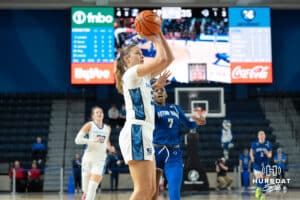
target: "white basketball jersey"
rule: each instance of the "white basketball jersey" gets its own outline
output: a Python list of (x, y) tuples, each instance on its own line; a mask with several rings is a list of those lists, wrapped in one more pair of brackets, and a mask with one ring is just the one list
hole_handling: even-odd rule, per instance
[(132, 121), (145, 122), (151, 124), (149, 125), (154, 125), (154, 106), (153, 93), (152, 88), (150, 82), (150, 76), (139, 77), (137, 74), (137, 65), (128, 69), (124, 74), (122, 79), (123, 83), (123, 93), (125, 102), (126, 110), (126, 119), (128, 122)]
[(109, 131), (107, 125), (103, 124), (103, 126), (102, 127), (98, 127), (96, 123), (92, 121), (90, 122), (91, 126), (88, 136), (89, 134), (89, 139), (90, 141), (94, 141), (98, 136), (99, 138), (100, 136), (101, 140), (99, 143), (95, 143), (88, 145), (87, 146), (84, 153), (84, 159), (91, 160), (99, 161), (100, 160), (105, 160), (107, 155), (106, 150)]

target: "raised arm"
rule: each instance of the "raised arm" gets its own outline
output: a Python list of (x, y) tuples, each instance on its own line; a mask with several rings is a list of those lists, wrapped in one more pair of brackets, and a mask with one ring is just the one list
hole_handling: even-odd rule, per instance
[(163, 71), (163, 70), (167, 68), (170, 63), (174, 60), (174, 57), (169, 46), (166, 41), (162, 33), (160, 31), (158, 34), (147, 36), (142, 35), (142, 37), (146, 38), (148, 40), (153, 42), (155, 46), (156, 50), (156, 54), (154, 58), (146, 63), (140, 64), (139, 65), (137, 71), (138, 76), (142, 76), (151, 75), (151, 78), (154, 77)]
[(86, 122), (77, 134), (76, 138), (75, 139), (75, 143), (78, 144), (88, 144), (92, 141), (88, 141), (90, 140), (84, 137), (88, 134), (91, 127), (91, 124), (87, 122), (87, 124)]
[(170, 84), (170, 82), (168, 82), (168, 78), (170, 77), (171, 73), (171, 72), (167, 70), (165, 71), (164, 71), (152, 85), (153, 90), (164, 87)]
[(185, 114), (181, 107), (179, 105), (175, 105), (177, 110), (178, 111), (180, 120), (183, 125), (184, 123), (184, 126), (190, 129), (192, 129), (197, 128), (197, 124), (194, 122), (190, 120), (189, 119)]
[(172, 63), (175, 58), (170, 47), (162, 33), (161, 31), (160, 34), (161, 40), (163, 44), (162, 47), (163, 45), (163, 53), (165, 58), (166, 56), (166, 61), (162, 67), (156, 69), (151, 73), (151, 77), (154, 77), (158, 75), (162, 72)]

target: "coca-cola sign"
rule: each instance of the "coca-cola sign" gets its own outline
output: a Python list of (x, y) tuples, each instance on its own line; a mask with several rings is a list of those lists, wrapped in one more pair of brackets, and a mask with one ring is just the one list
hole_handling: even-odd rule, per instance
[(252, 68), (248, 69), (244, 69), (240, 66), (237, 66), (233, 69), (232, 74), (232, 78), (235, 79), (266, 79), (268, 75), (268, 71), (269, 67), (267, 66), (255, 66)]
[(232, 83), (272, 83), (272, 68), (271, 63), (231, 63), (231, 75)]

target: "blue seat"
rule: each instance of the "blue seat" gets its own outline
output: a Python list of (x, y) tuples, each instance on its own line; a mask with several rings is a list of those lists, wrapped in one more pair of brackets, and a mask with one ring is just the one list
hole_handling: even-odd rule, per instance
[(31, 146), (36, 140), (37, 136), (43, 136), (43, 141), (47, 141), (48, 137), (51, 113), (51, 99), (47, 98), (42, 98), (26, 94), (22, 95), (18, 94), (8, 94), (6, 95), (0, 95), (0, 145), (0, 149), (3, 152), (7, 152), (1, 155), (1, 159), (9, 161), (20, 160), (27, 161), (25, 160), (31, 161)]

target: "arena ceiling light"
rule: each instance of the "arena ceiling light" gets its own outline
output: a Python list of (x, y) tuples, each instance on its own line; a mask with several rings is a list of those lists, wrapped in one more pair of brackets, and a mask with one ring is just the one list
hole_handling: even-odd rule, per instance
[(131, 6), (138, 5), (151, 6), (151, 4), (155, 4), (156, 6), (169, 5), (176, 5), (174, 4), (181, 6), (188, 4), (200, 5), (215, 4), (219, 2), (219, 0), (200, 0), (202, 1), (196, 0), (138, 0), (140, 1), (134, 0), (83, 0), (81, 1), (88, 2), (95, 2), (97, 6), (98, 5), (104, 5), (121, 6), (126, 5), (126, 6), (130, 5)]
[[(82, 2), (87, 3), (94, 4), (100, 6), (116, 6), (120, 7), (125, 6), (191, 6), (214, 7), (235, 6), (269, 6), (273, 8), (279, 8), (296, 9), (300, 8), (300, 4), (299, 0), (81, 0)], [(72, 0), (75, 1), (77, 0)]]
[(88, 2), (92, 3), (93, 2), (97, 5), (108, 5), (109, 1), (110, 0), (81, 0), (84, 2)]
[(120, 7), (137, 6), (184, 6), (188, 7), (191, 6), (203, 7), (207, 6), (208, 7), (238, 6), (269, 6), (273, 8), (280, 9), (300, 9), (300, 0), (0, 0), (0, 8), (3, 9), (23, 8), (38, 9), (42, 9), (46, 8), (51, 9), (60, 9), (69, 8), (73, 6), (92, 6), (96, 5), (101, 6), (116, 6)]
[(266, 2), (266, 0), (250, 0), (252, 1), (246, 0), (236, 0), (236, 5), (247, 5), (251, 4), (262, 3)]

